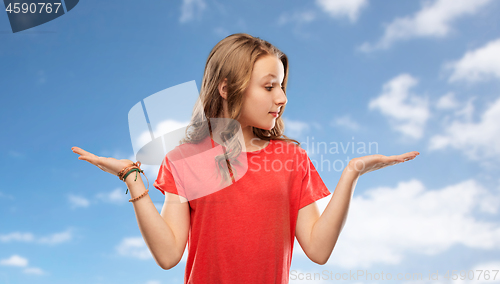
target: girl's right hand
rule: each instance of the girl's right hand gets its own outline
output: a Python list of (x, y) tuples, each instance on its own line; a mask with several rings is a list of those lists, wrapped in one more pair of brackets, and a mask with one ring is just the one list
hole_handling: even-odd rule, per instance
[(102, 157), (97, 156), (78, 147), (71, 147), (73, 152), (80, 155), (78, 158), (80, 160), (84, 160), (96, 166), (102, 170), (117, 176), (120, 171), (126, 167), (130, 166), (134, 163), (127, 159), (118, 160), (114, 158)]

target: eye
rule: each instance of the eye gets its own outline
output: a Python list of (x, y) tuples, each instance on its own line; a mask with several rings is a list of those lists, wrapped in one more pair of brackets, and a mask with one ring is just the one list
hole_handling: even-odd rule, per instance
[(273, 87), (271, 86), (267, 87), (264, 87), (269, 91), (271, 91)]

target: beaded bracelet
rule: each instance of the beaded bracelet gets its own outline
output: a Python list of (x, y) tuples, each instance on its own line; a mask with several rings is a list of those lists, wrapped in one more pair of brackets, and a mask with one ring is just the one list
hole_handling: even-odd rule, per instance
[(130, 202), (132, 202), (136, 201), (146, 195), (149, 191), (147, 188), (146, 191), (139, 196), (135, 197), (136, 198), (132, 198), (128, 201)]
[[(126, 167), (123, 169), (117, 174), (120, 180), (122, 180), (125, 182), (126, 177), (131, 173), (135, 171), (136, 173), (136, 177), (134, 181), (138, 180), (137, 179), (137, 174), (138, 172), (143, 174), (146, 178), (148, 183), (148, 189), (149, 187), (149, 182), (146, 175), (145, 175), (143, 170), (139, 169), (141, 164), (138, 160), (135, 164), (134, 162), (131, 166)], [(127, 194), (129, 189), (127, 187), (126, 194)]]
[(137, 168), (141, 169), (140, 168), (141, 163), (139, 161), (135, 163), (133, 163), (133, 164), (122, 169), (117, 175), (118, 176), (120, 180), (124, 180), (123, 175), (131, 169), (133, 168)]

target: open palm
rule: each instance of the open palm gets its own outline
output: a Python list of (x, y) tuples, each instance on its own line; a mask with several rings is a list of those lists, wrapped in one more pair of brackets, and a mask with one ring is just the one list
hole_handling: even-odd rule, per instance
[(383, 168), (389, 166), (401, 163), (405, 161), (412, 160), (421, 153), (416, 151), (412, 151), (400, 155), (386, 156), (378, 154), (365, 156), (352, 159), (349, 164), (350, 168), (348, 169), (357, 172), (360, 176), (366, 173)]
[(110, 173), (117, 176), (119, 172), (126, 167), (130, 166), (134, 163), (131, 160), (125, 159), (118, 160), (114, 158), (105, 157), (101, 157), (84, 150), (78, 147), (71, 147), (73, 152), (80, 155), (77, 159), (87, 161), (92, 164), (104, 171)]

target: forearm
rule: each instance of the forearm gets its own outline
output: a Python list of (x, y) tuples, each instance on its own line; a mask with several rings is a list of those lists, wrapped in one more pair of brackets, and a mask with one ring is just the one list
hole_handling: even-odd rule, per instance
[(320, 263), (326, 263), (330, 256), (334, 248), (348, 215), (348, 211), (355, 187), (359, 176), (355, 171), (350, 170), (350, 163), (343, 171), (339, 181), (335, 189), (331, 199), (326, 208), (319, 218), (312, 227), (311, 234), (311, 252)]
[[(133, 204), (139, 228), (144, 239), (155, 260), (159, 266), (165, 269), (169, 269), (177, 264), (180, 258), (178, 249), (176, 244), (175, 235), (170, 227), (161, 216), (154, 205), (148, 193), (147, 195), (133, 202)], [(140, 195), (146, 191), (146, 189), (139, 173), (136, 180), (136, 173), (131, 173), (126, 179), (126, 184), (129, 190), (131, 198), (134, 198)]]

